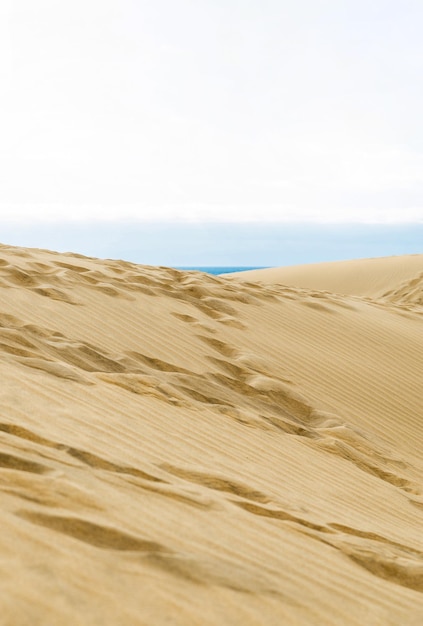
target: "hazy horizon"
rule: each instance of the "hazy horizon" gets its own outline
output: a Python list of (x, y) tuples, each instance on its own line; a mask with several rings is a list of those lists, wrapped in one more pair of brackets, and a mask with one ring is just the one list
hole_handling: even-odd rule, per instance
[(278, 266), (394, 255), (423, 253), (423, 223), (387, 225), (380, 224), (236, 223), (131, 222), (127, 221), (73, 222), (64, 223), (16, 222), (3, 223), (0, 232), (0, 242), (9, 245), (44, 248), (61, 252), (72, 252), (102, 258), (119, 258), (141, 264), (179, 267), (230, 266)]

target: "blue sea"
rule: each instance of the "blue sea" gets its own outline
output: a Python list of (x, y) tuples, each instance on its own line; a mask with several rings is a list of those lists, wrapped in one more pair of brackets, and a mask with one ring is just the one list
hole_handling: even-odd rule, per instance
[(228, 273), (239, 272), (258, 269), (265, 269), (265, 267), (249, 266), (210, 266), (198, 266), (194, 267), (190, 266), (188, 267), (177, 267), (174, 269), (197, 271), (208, 273), (208, 274), (219, 275)]

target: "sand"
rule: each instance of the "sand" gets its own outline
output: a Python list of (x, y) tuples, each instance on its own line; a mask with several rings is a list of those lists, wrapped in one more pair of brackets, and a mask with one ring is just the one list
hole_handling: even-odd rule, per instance
[(0, 362), (2, 382), (0, 401), (1, 626), (252, 625), (419, 625), (423, 623), (423, 399), (423, 255), (353, 261), (262, 271), (224, 277), (0, 245)]

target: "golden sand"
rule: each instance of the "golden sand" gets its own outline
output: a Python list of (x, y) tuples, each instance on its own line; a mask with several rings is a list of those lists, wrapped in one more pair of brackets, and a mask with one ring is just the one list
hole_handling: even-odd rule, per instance
[(0, 457), (1, 531), (0, 538), (1, 626), (152, 626), (321, 625), (420, 626), (423, 622), (423, 254), (259, 271), (222, 277), (44, 251), (0, 246), (0, 358), (1, 376)]

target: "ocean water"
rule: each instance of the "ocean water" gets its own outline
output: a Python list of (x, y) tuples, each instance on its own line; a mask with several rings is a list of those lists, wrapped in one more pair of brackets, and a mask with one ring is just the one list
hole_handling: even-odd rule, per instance
[(258, 269), (265, 269), (265, 267), (249, 266), (191, 266), (187, 267), (176, 267), (175, 269), (195, 271), (199, 271), (204, 272), (209, 274), (218, 275), (235, 272), (239, 272)]

